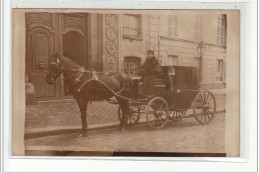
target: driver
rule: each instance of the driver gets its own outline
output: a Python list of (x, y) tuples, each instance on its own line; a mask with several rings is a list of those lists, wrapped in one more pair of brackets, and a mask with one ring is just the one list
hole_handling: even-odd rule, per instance
[(150, 50), (148, 50), (147, 53), (147, 57), (145, 61), (141, 67), (143, 84), (142, 91), (145, 95), (152, 96), (155, 92), (155, 78), (159, 76), (160, 74), (159, 70), (160, 66), (159, 62), (158, 61), (155, 57), (154, 55), (154, 51)]

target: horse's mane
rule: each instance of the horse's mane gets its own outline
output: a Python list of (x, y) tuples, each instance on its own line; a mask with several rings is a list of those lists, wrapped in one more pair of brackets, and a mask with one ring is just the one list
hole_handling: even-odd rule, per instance
[(82, 67), (69, 58), (64, 56), (60, 56), (59, 59), (64, 62), (62, 63), (67, 65), (65, 66), (69, 66), (66, 68), (77, 69), (81, 68)]

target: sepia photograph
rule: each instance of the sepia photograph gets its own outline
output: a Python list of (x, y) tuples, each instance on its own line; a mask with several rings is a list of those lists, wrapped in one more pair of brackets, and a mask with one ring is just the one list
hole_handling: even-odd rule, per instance
[[(13, 9), (13, 45), (19, 48), (13, 50), (13, 60), (17, 60), (13, 67), (14, 71), (22, 69), (13, 80), (25, 86), (25, 92), (20, 94), (23, 101), (15, 99), (12, 105), (22, 105), (23, 116), (18, 109), (13, 111), (13, 126), (12, 137), (15, 143), (17, 134), (23, 134), (23, 147), (21, 142), (12, 144), (12, 155), (19, 155), (21, 148), (24, 156), (114, 156), (157, 157), (240, 157), (239, 130), (239, 88), (240, 42), (240, 10), (234, 10), (93, 10), (75, 9), (71, 10), (53, 9)], [(19, 91), (14, 88), (22, 86), (13, 85), (13, 94)], [(22, 131), (14, 125), (20, 123)], [(17, 115), (24, 123), (18, 122)]]

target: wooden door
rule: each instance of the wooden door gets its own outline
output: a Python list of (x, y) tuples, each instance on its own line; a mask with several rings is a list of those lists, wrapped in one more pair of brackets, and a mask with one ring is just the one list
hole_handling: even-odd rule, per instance
[(86, 15), (80, 14), (70, 14), (48, 13), (36, 13), (32, 12), (26, 14), (26, 73), (29, 82), (34, 84), (36, 92), (37, 97), (40, 99), (50, 99), (61, 98), (65, 96), (65, 91), (64, 82), (60, 79), (58, 79), (58, 82), (53, 85), (48, 85), (45, 80), (45, 75), (47, 70), (48, 58), (56, 52), (60, 52), (64, 53), (64, 55), (69, 57), (80, 65), (85, 67), (87, 64), (87, 56), (86, 25)]
[[(88, 66), (87, 57), (87, 28), (86, 26), (87, 22), (87, 18), (86, 14), (61, 14), (60, 17), (62, 28), (61, 26), (60, 39), (60, 44), (62, 48), (63, 55), (71, 59), (75, 62), (81, 66), (87, 67)], [(71, 94), (70, 93), (67, 87), (67, 84), (65, 80), (64, 82), (64, 91), (66, 91), (62, 94), (66, 96)]]

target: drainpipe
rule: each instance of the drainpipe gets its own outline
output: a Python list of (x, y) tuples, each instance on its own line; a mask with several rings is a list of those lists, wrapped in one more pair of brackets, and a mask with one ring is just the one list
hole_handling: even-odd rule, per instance
[(199, 79), (200, 83), (203, 82), (203, 55), (205, 51), (206, 48), (203, 46), (203, 42), (199, 42), (197, 47), (197, 51), (200, 56), (199, 61)]

